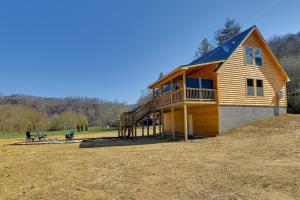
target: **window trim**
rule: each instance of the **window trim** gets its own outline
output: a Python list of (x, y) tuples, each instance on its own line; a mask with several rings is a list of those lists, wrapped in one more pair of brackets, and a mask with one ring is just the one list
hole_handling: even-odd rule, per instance
[[(265, 96), (264, 85), (264, 80), (260, 79), (255, 79), (255, 87), (256, 91), (255, 89), (256, 95), (256, 96), (260, 97), (264, 97)], [(261, 81), (262, 83), (262, 88), (261, 86), (262, 90), (262, 95), (257, 95), (257, 87), (258, 89), (257, 85), (257, 81)]]
[[(261, 48), (248, 46), (244, 46), (244, 64), (247, 66), (255, 66), (261, 68), (259, 67), (263, 67), (263, 52)], [(252, 64), (248, 64), (246, 58), (246, 50), (247, 48), (251, 48), (252, 50)], [(256, 65), (255, 54), (255, 50), (256, 50), (259, 49), (261, 53), (261, 61), (262, 65), (260, 66), (261, 65)]]
[[(265, 97), (265, 92), (264, 81), (263, 79), (248, 77), (246, 77), (246, 85), (245, 89), (246, 97), (251, 97), (249, 98), (256, 97)], [(253, 80), (254, 90), (254, 95), (250, 96), (248, 94), (248, 79), (252, 79)], [(261, 80), (263, 85), (263, 94), (262, 96), (258, 96), (257, 93), (257, 80)]]
[[(263, 56), (262, 49), (260, 48), (253, 48), (254, 50), (253, 52), (254, 56), (253, 57), (254, 61), (254, 65), (257, 67), (263, 67)], [(261, 65), (257, 65), (256, 62), (255, 50), (258, 50), (260, 51), (261, 57)]]
[[(256, 82), (255, 79), (251, 78), (246, 78), (246, 96), (249, 97), (255, 97), (256, 95), (256, 91), (255, 90), (256, 86)], [(248, 95), (248, 80), (253, 80), (253, 88), (254, 92), (253, 90), (253, 95)]]
[[(244, 51), (244, 59), (245, 65), (251, 66), (255, 65), (253, 55), (253, 47), (247, 46), (245, 46)], [(247, 62), (246, 53), (247, 51), (246, 50), (247, 48), (251, 48), (252, 50), (252, 64), (248, 64)]]

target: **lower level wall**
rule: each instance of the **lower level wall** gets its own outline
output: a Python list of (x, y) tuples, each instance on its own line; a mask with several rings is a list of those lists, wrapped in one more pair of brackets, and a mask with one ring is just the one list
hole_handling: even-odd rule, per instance
[[(196, 136), (207, 136), (216, 135), (219, 133), (218, 122), (218, 109), (217, 105), (204, 105), (206, 106), (188, 108), (188, 116), (192, 114), (192, 119), (193, 135)], [(180, 135), (184, 133), (184, 120), (183, 116), (184, 116), (183, 110), (174, 111), (174, 113), (175, 133)], [(172, 130), (171, 116), (171, 112), (168, 112), (164, 113), (164, 130), (167, 134), (171, 134)], [(189, 122), (188, 120), (188, 124), (190, 124)]]
[(283, 114), (286, 114), (287, 110), (286, 107), (274, 107), (242, 106), (229, 106), (221, 105), (219, 106), (220, 124), (220, 133), (223, 133), (228, 131), (234, 128), (236, 128), (242, 125), (253, 122), (259, 120)]

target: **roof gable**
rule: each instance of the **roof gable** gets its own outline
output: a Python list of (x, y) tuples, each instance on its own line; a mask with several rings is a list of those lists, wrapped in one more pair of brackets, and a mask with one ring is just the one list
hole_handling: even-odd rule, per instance
[[(289, 77), (288, 76), (275, 56), (269, 47), (267, 43), (260, 32), (259, 31), (256, 26), (255, 27), (254, 25), (245, 37), (236, 48), (236, 49), (250, 36), (253, 31), (255, 31), (258, 38), (257, 39), (261, 41), (264, 46), (266, 50), (270, 55), (271, 59), (274, 61), (280, 72), (283, 76), (285, 80), (285, 81), (289, 81)], [(216, 71), (218, 73), (220, 73), (222, 70), (222, 68), (226, 62), (235, 52), (235, 49), (231, 54), (226, 60)]]
[(195, 65), (213, 62), (220, 61), (224, 61), (228, 59), (235, 50), (245, 39), (249, 34), (255, 27), (256, 26), (253, 26), (241, 33), (232, 38), (223, 44), (224, 45), (219, 46), (208, 53), (199, 58), (187, 65), (183, 65), (186, 66)]

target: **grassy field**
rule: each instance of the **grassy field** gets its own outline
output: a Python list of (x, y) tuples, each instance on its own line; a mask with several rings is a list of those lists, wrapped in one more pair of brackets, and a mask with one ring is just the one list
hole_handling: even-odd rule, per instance
[[(75, 134), (85, 134), (98, 133), (108, 131), (116, 130), (116, 128), (104, 128), (102, 131), (102, 128), (100, 128), (92, 127), (87, 130), (89, 131), (84, 131), (77, 133), (79, 132), (75, 131)], [(24, 133), (11, 133), (9, 134), (0, 134), (0, 139), (6, 139), (21, 138), (25, 138), (26, 136), (26, 134)], [(65, 135), (69, 133), (68, 129), (67, 131), (63, 130), (61, 131), (49, 131), (47, 132), (47, 136), (51, 136), (50, 137), (54, 136)], [(32, 133), (33, 135), (37, 135), (37, 133)]]
[[(153, 138), (125, 140), (113, 139), (97, 139), (86, 142), (69, 144), (49, 145), (8, 145), (16, 142), (23, 141), (23, 139), (0, 139), (0, 199), (115, 199), (204, 199), (300, 199), (300, 116), (294, 115), (286, 115), (248, 125), (234, 130), (226, 134), (211, 138), (191, 141), (187, 142), (164, 140)], [(107, 132), (77, 135), (78, 138), (116, 136), (116, 130)]]

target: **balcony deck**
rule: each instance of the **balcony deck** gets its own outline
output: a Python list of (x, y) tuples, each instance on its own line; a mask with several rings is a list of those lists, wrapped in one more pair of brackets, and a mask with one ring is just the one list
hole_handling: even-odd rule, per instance
[[(216, 103), (217, 99), (217, 94), (216, 89), (212, 89), (194, 88), (186, 88), (186, 102), (210, 103)], [(180, 90), (175, 90), (171, 92), (165, 93), (160, 96), (156, 97), (153, 99), (152, 108), (155, 109), (168, 106), (173, 104), (177, 104), (184, 101), (184, 90), (182, 89), (178, 89)]]
[[(133, 124), (135, 124), (147, 114), (153, 112), (151, 111), (156, 111), (169, 106), (182, 103), (184, 102), (184, 89), (180, 89), (176, 90), (170, 91), (167, 93), (165, 93), (160, 96), (156, 96), (150, 101), (146, 104), (134, 111), (130, 112), (126, 112), (121, 114), (120, 121), (121, 124), (126, 126), (130, 126)], [(186, 88), (186, 97), (185, 102), (188, 103), (200, 103), (198, 104), (216, 103), (217, 99), (217, 94), (216, 89), (189, 88)]]

